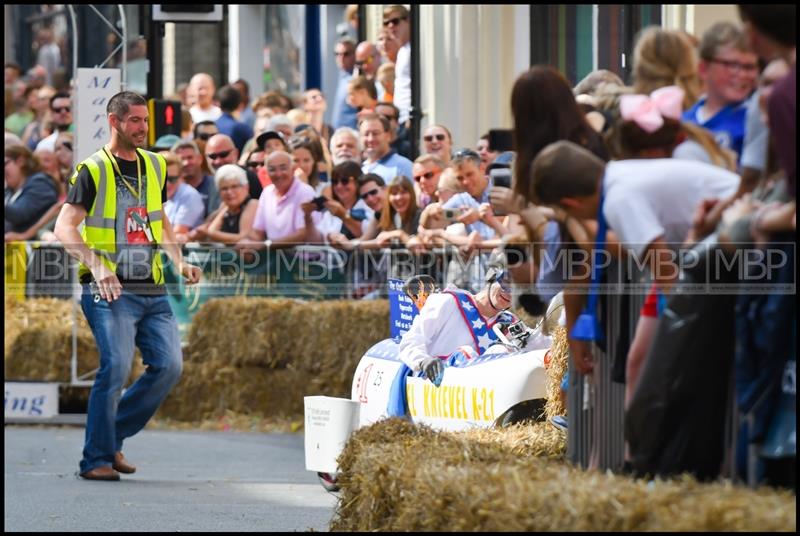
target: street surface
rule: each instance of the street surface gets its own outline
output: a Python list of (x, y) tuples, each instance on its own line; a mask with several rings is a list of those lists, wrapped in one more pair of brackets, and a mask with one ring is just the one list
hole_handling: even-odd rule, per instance
[(135, 474), (123, 476), (120, 482), (87, 481), (76, 477), (84, 436), (84, 428), (5, 425), (4, 531), (300, 531), (327, 531), (337, 497), (328, 493), (318, 484), (316, 475), (304, 469), (303, 434), (279, 434), (145, 430), (125, 442), (123, 450), (127, 459), (138, 467)]

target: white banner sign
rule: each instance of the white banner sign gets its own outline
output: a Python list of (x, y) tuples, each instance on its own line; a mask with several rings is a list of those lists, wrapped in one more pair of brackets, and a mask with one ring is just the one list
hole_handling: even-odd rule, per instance
[(58, 414), (58, 383), (5, 382), (5, 399), (4, 404), (5, 418), (13, 418), (40, 419), (50, 418)]
[(76, 103), (76, 142), (75, 164), (80, 162), (98, 150), (104, 145), (110, 141), (110, 135), (106, 107), (110, 98), (121, 90), (121, 69), (79, 68), (78, 72), (75, 95)]

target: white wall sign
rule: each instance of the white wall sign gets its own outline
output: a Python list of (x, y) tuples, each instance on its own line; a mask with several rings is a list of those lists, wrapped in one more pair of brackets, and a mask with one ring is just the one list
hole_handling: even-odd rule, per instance
[(100, 149), (104, 145), (110, 141), (110, 134), (106, 111), (106, 107), (110, 98), (121, 90), (121, 69), (79, 68), (75, 93), (76, 103), (76, 146), (75, 163), (77, 164)]
[(4, 414), (6, 418), (46, 419), (58, 415), (58, 383), (9, 382), (5, 382)]

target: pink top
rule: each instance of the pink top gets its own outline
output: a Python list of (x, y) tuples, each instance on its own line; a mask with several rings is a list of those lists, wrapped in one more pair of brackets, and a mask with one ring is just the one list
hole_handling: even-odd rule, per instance
[(280, 196), (274, 184), (271, 184), (264, 189), (259, 199), (257, 210), (252, 228), (265, 232), (268, 239), (273, 240), (278, 240), (297, 232), (305, 227), (304, 215), (301, 204), (312, 200), (315, 196), (315, 191), (311, 186), (298, 180), (294, 179), (290, 188), (284, 196)]

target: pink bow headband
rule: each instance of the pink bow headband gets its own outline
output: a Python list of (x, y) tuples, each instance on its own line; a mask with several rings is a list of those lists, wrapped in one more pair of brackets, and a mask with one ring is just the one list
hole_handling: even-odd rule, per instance
[(685, 93), (679, 86), (666, 86), (653, 91), (649, 96), (640, 94), (632, 95), (622, 95), (620, 101), (620, 112), (622, 120), (635, 122), (640, 128), (649, 133), (656, 132), (664, 123), (664, 118), (680, 120), (682, 112), (682, 106)]

